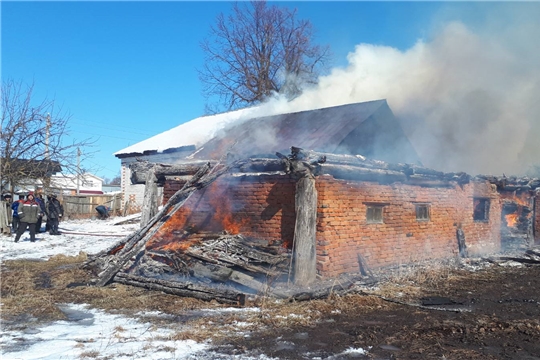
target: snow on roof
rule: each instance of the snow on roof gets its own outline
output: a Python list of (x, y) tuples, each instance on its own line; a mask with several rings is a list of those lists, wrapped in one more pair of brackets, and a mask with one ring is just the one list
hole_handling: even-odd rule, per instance
[(161, 152), (168, 149), (176, 148), (193, 145), (198, 146), (213, 138), (217, 133), (228, 125), (239, 120), (248, 118), (258, 110), (257, 107), (251, 107), (229, 112), (206, 116), (199, 117), (166, 131), (116, 152), (112, 155), (130, 154), (133, 153), (142, 153), (145, 151), (156, 151)]
[[(59, 173), (61, 174), (52, 175), (52, 178), (63, 179), (76, 179), (78, 175), (76, 174), (69, 174)], [(99, 180), (103, 181), (104, 180), (100, 177), (91, 173), (87, 172), (84, 173), (79, 175), (80, 178), (83, 178), (92, 177)]]

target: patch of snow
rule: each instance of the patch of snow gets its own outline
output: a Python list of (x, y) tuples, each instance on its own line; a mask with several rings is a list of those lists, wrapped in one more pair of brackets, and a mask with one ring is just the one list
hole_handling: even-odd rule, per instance
[(20, 359), (29, 360), (34, 359), (51, 360), (80, 358), (94, 354), (90, 357), (122, 359), (187, 359), (194, 355), (207, 349), (209, 345), (198, 343), (192, 340), (171, 340), (175, 330), (163, 327), (157, 328), (153, 325), (119, 315), (112, 315), (96, 309), (88, 309), (86, 305), (74, 304), (64, 305), (64, 311), (74, 313), (82, 313), (86, 316), (79, 316), (67, 321), (59, 321), (39, 327), (30, 333), (18, 330), (14, 331), (5, 329), (2, 333), (2, 359), (16, 360)]
[(367, 355), (369, 351), (362, 348), (353, 348), (351, 347), (347, 349), (341, 354), (350, 354)]
[(237, 308), (229, 307), (227, 308), (207, 309), (203, 309), (199, 311), (203, 312), (207, 312), (209, 313), (216, 312), (222, 313), (243, 312), (259, 312), (262, 310), (259, 308), (255, 307)]
[(504, 267), (524, 267), (524, 264), (517, 261), (511, 260), (507, 261), (506, 261), (498, 263), (499, 266)]
[(115, 226), (114, 222), (119, 220), (120, 218), (101, 220), (69, 220), (61, 222), (59, 228), (61, 235), (51, 235), (45, 232), (36, 234), (36, 242), (32, 243), (28, 231), (24, 233), (18, 243), (14, 243), (15, 233), (10, 236), (0, 235), (0, 261), (26, 258), (29, 259), (35, 259), (46, 260), (52, 256), (62, 254), (68, 256), (76, 256), (82, 251), (88, 254), (93, 254), (98, 252), (107, 248), (138, 229), (140, 224), (128, 224)]

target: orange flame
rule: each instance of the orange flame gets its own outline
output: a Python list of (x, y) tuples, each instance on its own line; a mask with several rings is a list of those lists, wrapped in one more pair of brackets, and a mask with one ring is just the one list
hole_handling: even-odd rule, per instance
[(184, 207), (180, 209), (167, 220), (147, 245), (147, 249), (157, 249), (183, 252), (194, 244), (201, 241), (201, 237), (195, 234), (201, 231), (206, 232), (210, 231), (216, 233), (224, 231), (234, 235), (240, 233), (247, 220), (240, 217), (235, 214), (233, 209), (234, 193), (230, 188), (221, 184), (214, 183), (203, 190), (196, 193)]
[(518, 194), (513, 192), (511, 193), (505, 192), (501, 192), (500, 194), (502, 199), (510, 200), (515, 203), (522, 206), (530, 207), (531, 205), (530, 197), (531, 197), (528, 193), (524, 192)]
[(221, 231), (226, 231), (230, 234), (236, 235), (236, 234), (240, 233), (242, 226), (246, 224), (246, 219), (235, 218), (233, 211), (233, 199), (234, 193), (227, 187), (218, 187), (215, 182), (209, 189), (207, 196), (208, 196), (208, 202), (214, 210), (210, 226), (212, 230)]
[(509, 214), (505, 215), (506, 221), (507, 226), (510, 227), (515, 227), (518, 221), (518, 214), (514, 214)]

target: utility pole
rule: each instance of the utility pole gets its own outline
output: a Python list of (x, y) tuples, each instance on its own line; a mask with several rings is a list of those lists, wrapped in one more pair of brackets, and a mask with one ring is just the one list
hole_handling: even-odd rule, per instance
[(50, 171), (51, 167), (50, 154), (49, 150), (50, 142), (51, 115), (48, 112), (46, 117), (45, 140), (45, 149), (44, 158), (47, 168), (46, 174), (44, 174), (43, 181), (43, 191), (48, 193), (50, 191), (51, 181), (51, 175)]
[(50, 115), (48, 112), (46, 119), (46, 129), (45, 148), (45, 158), (46, 160), (50, 160), (49, 148), (50, 138), (50, 134), (51, 120)]
[(76, 194), (79, 195), (80, 193), (79, 185), (80, 167), (80, 154), (81, 156), (80, 148), (77, 148), (77, 185)]

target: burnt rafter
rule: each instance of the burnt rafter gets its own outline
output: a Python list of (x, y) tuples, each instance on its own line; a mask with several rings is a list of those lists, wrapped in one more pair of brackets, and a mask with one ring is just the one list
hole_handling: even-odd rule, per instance
[[(246, 174), (281, 173), (291, 174), (295, 177), (307, 176), (330, 175), (337, 179), (365, 181), (373, 181), (383, 183), (392, 183), (397, 182), (428, 187), (449, 187), (468, 183), (474, 178), (463, 172), (453, 172), (447, 173), (411, 164), (398, 163), (394, 164), (367, 158), (361, 155), (335, 154), (318, 152), (291, 146), (291, 152), (288, 156), (278, 152), (274, 154), (278, 159), (264, 158), (251, 158), (229, 164), (231, 168), (231, 173)], [(161, 164), (146, 162), (137, 162), (130, 164), (132, 184), (145, 184), (149, 171), (153, 171), (156, 177), (158, 186), (162, 186), (168, 180), (187, 180), (206, 162), (199, 161), (180, 164)], [(536, 179), (514, 181), (507, 179), (479, 175), (478, 179), (487, 180), (500, 188), (525, 190), (539, 188), (540, 181)], [(215, 165), (215, 161), (210, 164)]]
[(509, 177), (505, 176), (481, 175), (476, 176), (477, 179), (486, 180), (492, 184), (497, 186), (497, 189), (501, 191), (516, 191), (520, 192), (533, 191), (540, 189), (540, 178), (520, 177), (513, 176)]
[(278, 152), (276, 154), (282, 161), (285, 168), (285, 172), (296, 178), (309, 177), (313, 177), (320, 172), (320, 164), (325, 163), (326, 161), (326, 156), (322, 155), (313, 155), (315, 154), (297, 147), (291, 147), (291, 155), (286, 156)]
[(214, 167), (217, 163), (216, 161), (201, 161), (179, 164), (170, 164), (156, 163), (145, 161), (137, 161), (129, 165), (131, 173), (131, 180), (132, 184), (145, 184), (147, 178), (147, 174), (149, 171), (153, 171), (158, 183), (163, 183), (167, 176), (193, 176), (200, 168), (208, 163)]

